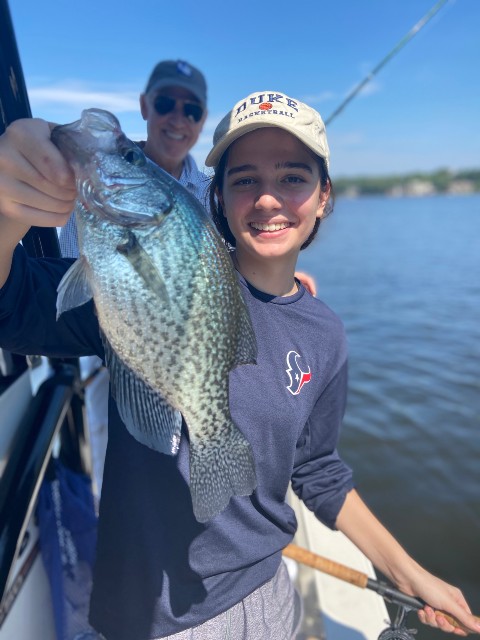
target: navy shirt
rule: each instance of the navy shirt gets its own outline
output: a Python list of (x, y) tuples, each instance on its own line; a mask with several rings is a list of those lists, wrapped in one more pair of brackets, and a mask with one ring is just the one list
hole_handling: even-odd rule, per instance
[[(298, 293), (285, 298), (269, 296), (253, 288), (240, 276), (240, 282), (256, 334), (259, 348), (257, 364), (238, 367), (230, 373), (230, 404), (232, 417), (253, 447), (258, 484), (253, 496), (233, 498), (223, 512), (205, 524), (198, 523), (193, 515), (188, 483), (188, 432), (184, 424), (179, 454), (175, 457), (160, 454), (134, 441), (122, 423), (112, 398), (109, 409), (109, 433), (100, 510), (97, 557), (91, 606), (91, 624), (106, 636), (118, 640), (146, 640), (171, 634), (197, 625), (229, 608), (274, 576), (279, 564), (282, 548), (290, 542), (297, 527), (294, 513), (284, 500), (290, 481), (296, 493), (320, 520), (332, 528), (348, 491), (353, 488), (352, 473), (337, 454), (337, 443), (346, 400), (347, 372), (346, 344), (343, 326), (334, 313), (300, 286)], [(11, 351), (67, 356), (95, 354), (104, 357), (97, 323), (91, 302), (55, 321), (56, 285), (72, 261), (64, 260), (29, 260), (18, 247), (9, 279), (0, 292), (0, 344)]]

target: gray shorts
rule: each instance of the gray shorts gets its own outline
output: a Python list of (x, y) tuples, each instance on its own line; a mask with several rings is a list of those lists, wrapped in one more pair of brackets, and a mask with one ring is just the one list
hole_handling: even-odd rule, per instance
[[(300, 629), (303, 613), (303, 607), (301, 598), (291, 581), (285, 564), (282, 561), (274, 578), (253, 592), (244, 599), (225, 612), (197, 626), (172, 635), (162, 637), (153, 640), (294, 640)], [(103, 636), (99, 635), (100, 640), (106, 640)]]
[(164, 637), (173, 640), (293, 640), (299, 630), (302, 616), (302, 607), (301, 598), (291, 582), (286, 566), (282, 561), (274, 578), (253, 592), (244, 599), (225, 612), (196, 627)]

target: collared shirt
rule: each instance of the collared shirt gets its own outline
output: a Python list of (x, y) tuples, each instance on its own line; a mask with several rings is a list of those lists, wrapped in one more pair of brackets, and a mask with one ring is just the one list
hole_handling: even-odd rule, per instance
[[(184, 160), (182, 172), (178, 181), (209, 211), (207, 193), (210, 180), (204, 173), (199, 170), (193, 157), (189, 154)], [(72, 213), (66, 225), (60, 230), (59, 237), (59, 241), (62, 257), (71, 258), (77, 258), (79, 254), (77, 231), (75, 213)], [(145, 143), (139, 142), (138, 144), (142, 149)]]
[(210, 184), (210, 178), (201, 171), (199, 170), (193, 157), (189, 154), (185, 159), (181, 175), (180, 176), (179, 181), (191, 194), (195, 196), (200, 203), (209, 211), (208, 200), (208, 188)]

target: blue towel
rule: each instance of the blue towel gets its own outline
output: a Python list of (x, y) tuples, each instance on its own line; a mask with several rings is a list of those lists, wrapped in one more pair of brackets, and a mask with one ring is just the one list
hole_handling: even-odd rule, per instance
[(37, 508), (41, 552), (50, 585), (57, 640), (94, 640), (100, 638), (88, 623), (89, 602), (92, 584), (92, 572), (96, 548), (97, 520), (90, 480), (87, 476), (71, 471), (56, 459), (52, 461), (53, 478), (45, 479), (40, 489)]

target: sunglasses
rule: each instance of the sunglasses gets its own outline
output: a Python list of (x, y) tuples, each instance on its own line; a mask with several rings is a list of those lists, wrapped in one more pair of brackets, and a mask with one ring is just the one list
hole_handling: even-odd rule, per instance
[(153, 105), (156, 111), (160, 115), (166, 115), (174, 110), (177, 102), (183, 103), (183, 113), (186, 118), (196, 123), (200, 121), (203, 115), (204, 111), (203, 107), (199, 104), (194, 102), (190, 102), (180, 99), (173, 98), (169, 96), (159, 95), (155, 99)]

